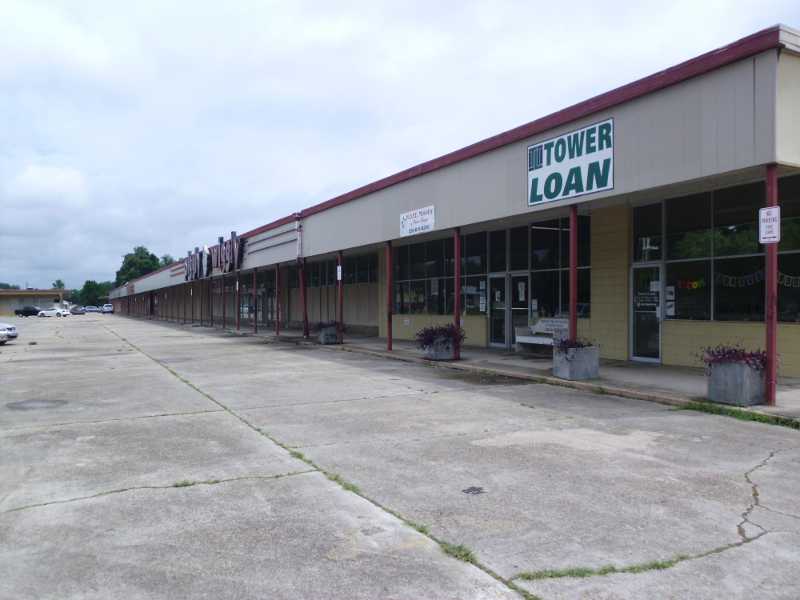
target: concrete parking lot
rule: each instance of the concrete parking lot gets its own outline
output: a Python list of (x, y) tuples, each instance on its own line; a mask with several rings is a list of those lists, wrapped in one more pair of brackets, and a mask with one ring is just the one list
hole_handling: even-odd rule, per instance
[(566, 598), (797, 598), (800, 581), (800, 433), (789, 429), (682, 410), (645, 402), (495, 378), (484, 378), (328, 349), (276, 343), (211, 330), (87, 314), (61, 319), (17, 319), (20, 340), (0, 348), (0, 598), (390, 598), (395, 599)]

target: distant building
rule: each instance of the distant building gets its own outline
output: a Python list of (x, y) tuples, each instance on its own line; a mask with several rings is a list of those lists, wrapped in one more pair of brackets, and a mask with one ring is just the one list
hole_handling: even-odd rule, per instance
[(69, 296), (72, 290), (60, 289), (0, 289), (0, 315), (13, 315), (15, 309), (21, 308), (28, 305), (34, 305), (43, 308), (49, 308), (56, 304), (60, 305), (63, 301), (65, 296)]

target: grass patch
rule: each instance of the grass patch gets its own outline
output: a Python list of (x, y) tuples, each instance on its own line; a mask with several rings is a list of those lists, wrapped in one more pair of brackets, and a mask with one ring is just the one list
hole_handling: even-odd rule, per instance
[(430, 533), (429, 529), (427, 526), (415, 523), (410, 521), (406, 521), (408, 525), (420, 533), (429, 537)]
[(668, 560), (657, 560), (625, 567), (619, 567), (612, 565), (607, 565), (597, 568), (576, 567), (557, 570), (547, 570), (532, 572), (524, 572), (515, 578), (530, 581), (559, 578), (583, 578), (623, 573), (640, 573), (648, 571), (669, 569), (681, 562), (693, 557), (686, 555), (678, 555)]
[(785, 427), (797, 430), (800, 430), (800, 420), (776, 415), (769, 415), (728, 406), (724, 406), (706, 401), (693, 401), (683, 406), (679, 407), (675, 410), (692, 410), (711, 414), (727, 416), (745, 421), (750, 421)]
[(181, 487), (188, 487), (194, 485), (195, 485), (196, 482), (188, 480), (182, 480), (174, 483), (173, 486), (178, 488)]
[(290, 450), (290, 456), (296, 459), (306, 461), (306, 458), (303, 453), (295, 450)]
[(349, 482), (343, 479), (340, 475), (334, 473), (332, 474), (326, 474), (327, 478), (332, 481), (340, 485), (344, 489), (353, 493), (360, 494), (360, 489), (356, 485)]
[(477, 562), (474, 554), (469, 548), (461, 544), (455, 545), (441, 540), (439, 543), (445, 553), (455, 558), (469, 563), (473, 563)]

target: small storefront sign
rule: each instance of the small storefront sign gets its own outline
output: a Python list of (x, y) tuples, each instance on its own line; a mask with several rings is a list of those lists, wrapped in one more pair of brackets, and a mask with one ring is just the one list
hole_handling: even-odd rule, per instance
[(614, 188), (614, 122), (612, 118), (604, 121), (548, 139), (528, 147), (528, 205), (532, 206), (540, 203), (561, 200), (612, 189)]
[(435, 206), (428, 206), (426, 207), (417, 209), (401, 214), (400, 219), (400, 236), (403, 237), (435, 230)]
[(765, 244), (776, 243), (780, 242), (780, 206), (772, 206), (759, 209), (759, 244)]

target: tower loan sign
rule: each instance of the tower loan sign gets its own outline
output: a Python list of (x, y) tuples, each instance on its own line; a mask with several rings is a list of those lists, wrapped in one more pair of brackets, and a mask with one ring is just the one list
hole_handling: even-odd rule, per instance
[(541, 203), (567, 199), (607, 190), (614, 189), (614, 125), (613, 118), (536, 143), (528, 147), (528, 204), (532, 206)]

